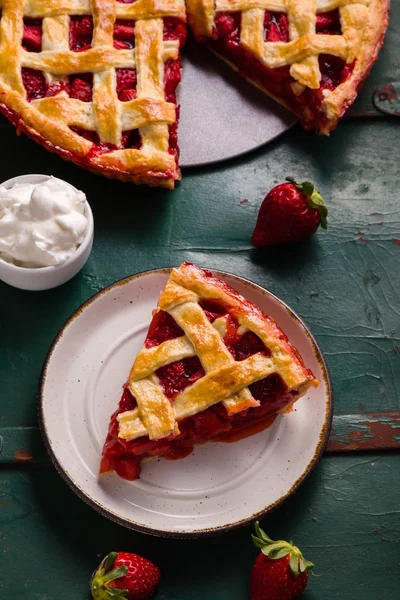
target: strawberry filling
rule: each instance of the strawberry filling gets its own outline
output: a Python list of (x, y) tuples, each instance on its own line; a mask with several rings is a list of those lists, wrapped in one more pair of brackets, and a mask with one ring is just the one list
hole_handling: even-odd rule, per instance
[(70, 75), (67, 88), (70, 97), (80, 100), (84, 102), (91, 102), (92, 100), (93, 77), (92, 73), (81, 73), (77, 75)]
[[(222, 441), (233, 441), (262, 430), (271, 425), (279, 411), (297, 396), (289, 391), (279, 374), (273, 374), (253, 384), (249, 388), (254, 398), (260, 401), (260, 406), (243, 411), (235, 415), (229, 415), (221, 402), (197, 414), (179, 422), (180, 434), (175, 437), (171, 436), (160, 440), (150, 440), (147, 436), (128, 441), (118, 438), (118, 414), (135, 408), (137, 404), (129, 389), (125, 386), (117, 411), (112, 415), (108, 434), (104, 448), (100, 472), (115, 471), (123, 478), (130, 480), (136, 479), (140, 474), (140, 461), (146, 457), (153, 456), (175, 459), (189, 455), (193, 450), (194, 445), (210, 439)], [(227, 323), (227, 330), (223, 341), (236, 361), (241, 361), (259, 352), (270, 357), (270, 350), (266, 348), (261, 339), (251, 331), (241, 332), (235, 316), (219, 302), (205, 300), (200, 303), (209, 321), (214, 322), (217, 318), (224, 317)], [(165, 396), (172, 399), (206, 375), (199, 358), (195, 356), (171, 363), (157, 370), (156, 374)], [(163, 311), (157, 311), (151, 322), (145, 344), (147, 348), (155, 347), (164, 342), (184, 335), (183, 331), (169, 314)]]
[[(240, 13), (227, 13), (221, 12), (217, 14), (214, 37), (210, 44), (214, 51), (230, 60), (250, 79), (268, 91), (271, 95), (283, 100), (292, 111), (301, 115), (303, 106), (306, 105), (310, 113), (308, 125), (313, 128), (324, 123), (326, 118), (321, 106), (324, 99), (323, 90), (333, 90), (349, 78), (356, 63), (347, 64), (340, 58), (329, 55), (320, 55), (319, 60), (319, 65), (321, 72), (321, 79), (320, 88), (315, 90), (305, 88), (297, 97), (290, 85), (296, 81), (291, 77), (289, 65), (273, 69), (267, 67), (240, 45), (240, 35), (241, 17)], [(269, 42), (289, 42), (289, 29), (287, 15), (283, 13), (266, 11), (264, 19), (264, 41)], [(341, 35), (341, 27), (338, 9), (329, 12), (317, 14), (316, 29), (316, 34)]]
[[(85, 102), (91, 102), (93, 98), (93, 73), (80, 73), (70, 76), (64, 81), (58, 81), (47, 83), (42, 72), (23, 67), (21, 73), (28, 101), (54, 96), (62, 92), (66, 93), (69, 97)], [(87, 155), (87, 161), (100, 154), (114, 150), (127, 148), (140, 149), (142, 142), (139, 130), (123, 131), (120, 147), (100, 142), (96, 132), (76, 127), (70, 127), (73, 131), (92, 143), (93, 147)], [(70, 20), (69, 33), (69, 49), (76, 52), (83, 52), (91, 49), (93, 33), (93, 20), (91, 16), (72, 16)], [(119, 68), (116, 71), (116, 90), (118, 98), (121, 102), (128, 102), (135, 99), (137, 95), (137, 75), (135, 69)], [(114, 48), (124, 50), (130, 50), (135, 48), (135, 24), (134, 20), (117, 19), (114, 26)], [(31, 52), (40, 52), (42, 48), (42, 20), (25, 18), (22, 44), (25, 50)], [(179, 60), (168, 60), (164, 66), (164, 91), (166, 101), (176, 104), (176, 90), (181, 78), (181, 66)], [(186, 25), (177, 18), (166, 17), (163, 24), (163, 40), (178, 40), (181, 46), (185, 43), (186, 35)], [(177, 122), (169, 126), (169, 152), (178, 158)], [(132, 2), (125, 0), (118, 0), (128, 4)], [(178, 121), (179, 113), (179, 106), (176, 110)]]
[(136, 90), (137, 78), (135, 69), (119, 68), (121, 69), (116, 69), (117, 89), (117, 93), (119, 100), (124, 102), (132, 100), (136, 98)]
[(203, 310), (209, 321), (212, 323), (218, 318), (223, 316), (227, 314), (227, 310), (224, 305), (214, 300), (213, 301), (209, 300), (200, 300), (199, 304)]
[(91, 16), (73, 16), (70, 18), (69, 39), (69, 44), (70, 50), (78, 52), (86, 51), (91, 48), (93, 32), (93, 20)]
[(29, 52), (40, 52), (42, 43), (42, 19), (36, 19), (24, 18), (24, 23), (22, 45), (25, 50)]
[(340, 35), (342, 34), (339, 11), (338, 9), (329, 12), (317, 14), (316, 23), (316, 34)]
[(150, 348), (158, 345), (165, 341), (180, 337), (184, 335), (183, 331), (177, 324), (171, 315), (164, 311), (161, 310), (156, 312), (152, 319), (145, 342), (145, 347)]
[(164, 393), (169, 399), (173, 399), (177, 395), (183, 392), (188, 386), (193, 384), (205, 375), (205, 372), (198, 357), (191, 357), (175, 362), (162, 367), (155, 372), (163, 389)]
[(117, 19), (114, 26), (114, 47), (117, 49), (133, 49), (135, 46), (134, 31), (134, 27), (135, 23), (134, 20), (127, 20)]
[(46, 82), (43, 73), (39, 71), (24, 67), (21, 70), (22, 79), (24, 86), (26, 90), (27, 96), (28, 101), (30, 101), (44, 97), (46, 93)]

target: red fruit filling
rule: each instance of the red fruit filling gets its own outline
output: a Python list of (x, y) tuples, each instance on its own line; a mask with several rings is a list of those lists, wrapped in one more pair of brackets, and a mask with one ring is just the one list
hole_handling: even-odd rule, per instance
[(70, 16), (69, 43), (70, 50), (79, 52), (80, 51), (85, 51), (91, 48), (93, 32), (93, 20), (91, 16)]
[[(170, 60), (165, 63), (164, 68), (164, 92), (166, 101), (176, 104), (176, 90), (181, 78), (181, 65), (179, 60), (174, 61)], [(183, 46), (186, 40), (186, 26), (182, 21), (177, 18), (171, 17), (165, 17), (163, 24), (163, 38), (165, 41), (172, 40), (178, 40), (180, 45)], [(169, 153), (174, 155), (177, 163), (179, 159), (178, 132), (177, 124), (179, 120), (180, 109), (178, 105), (176, 108), (176, 122), (169, 126)]]
[(23, 34), (22, 45), (25, 50), (29, 52), (40, 52), (42, 43), (42, 19), (36, 19), (24, 18), (24, 25)]
[[(57, 81), (47, 84), (42, 72), (22, 67), (21, 74), (28, 101), (54, 96), (64, 91), (72, 98), (85, 102), (92, 102), (93, 73), (81, 73), (69, 76), (66, 81)], [(69, 46), (71, 50), (79, 52), (87, 50), (91, 47), (93, 34), (93, 20), (91, 16), (72, 16), (70, 20), (69, 39)], [(118, 99), (123, 102), (134, 100), (136, 96), (137, 75), (135, 69), (116, 69), (116, 88)], [(134, 29), (135, 25), (134, 20), (117, 19), (114, 26), (114, 47), (118, 49), (133, 49), (135, 45)], [(176, 104), (176, 89), (181, 78), (181, 67), (179, 59), (175, 61), (169, 60), (164, 66), (164, 89), (166, 100)], [(23, 46), (27, 51), (40, 52), (42, 41), (42, 20), (25, 18), (24, 23)], [(164, 19), (164, 25), (163, 34), (164, 40), (179, 40), (180, 46), (184, 44), (186, 36), (186, 25), (177, 18), (168, 17)], [(90, 151), (88, 158), (117, 149), (113, 144), (100, 143), (98, 135), (94, 132), (71, 126), (72, 130), (93, 143), (96, 147)], [(139, 130), (123, 131), (120, 148), (141, 149), (142, 143)], [(177, 123), (173, 123), (169, 128), (169, 151), (178, 161), (179, 153), (177, 137)], [(176, 108), (177, 118), (179, 117), (179, 107)], [(131, 1), (122, 0), (125, 4)]]
[[(170, 60), (165, 63), (164, 68), (164, 92), (166, 101), (176, 104), (176, 90), (181, 78), (181, 66), (179, 60), (175, 61)], [(177, 162), (179, 158), (179, 151), (177, 133), (177, 124), (179, 119), (180, 107), (176, 106), (176, 122), (169, 126), (169, 152), (175, 156)]]
[(114, 47), (117, 49), (133, 49), (135, 46), (134, 30), (135, 20), (130, 20), (116, 19), (114, 27)]
[(183, 336), (184, 332), (178, 325), (170, 314), (165, 311), (159, 310), (161, 311), (156, 312), (151, 322), (145, 342), (145, 347), (149, 348), (160, 345), (162, 342)]
[(79, 73), (78, 75), (69, 75), (69, 96), (76, 99), (80, 100), (84, 102), (92, 102), (93, 73)]
[(163, 24), (163, 40), (178, 40), (181, 46), (183, 46), (186, 40), (186, 25), (182, 21), (177, 18), (173, 17), (165, 17)]
[[(125, 479), (136, 479), (140, 473), (140, 460), (146, 456), (156, 456), (172, 459), (182, 458), (192, 452), (194, 444), (211, 439), (230, 442), (263, 430), (271, 424), (279, 411), (296, 398), (296, 394), (290, 393), (279, 374), (273, 374), (250, 386), (251, 394), (260, 402), (260, 406), (229, 417), (224, 406), (219, 403), (191, 417), (186, 418), (179, 423), (180, 434), (156, 441), (152, 441), (146, 436), (129, 441), (118, 438), (118, 414), (136, 407), (136, 401), (128, 389), (124, 389), (117, 411), (112, 415), (107, 439), (104, 448), (100, 472), (105, 472), (114, 470)], [(257, 353), (269, 356), (270, 352), (258, 336), (249, 331), (242, 334), (238, 334), (239, 322), (221, 302), (210, 300), (204, 300), (199, 303), (211, 322), (224, 315), (228, 325), (224, 341), (235, 359), (241, 361)], [(157, 370), (156, 374), (166, 396), (172, 400), (177, 395), (203, 377), (205, 373), (199, 358), (195, 356), (171, 363)], [(163, 342), (183, 335), (183, 331), (166, 311), (157, 311), (151, 322), (144, 347), (151, 348)]]
[(227, 314), (227, 310), (224, 305), (216, 301), (212, 300), (200, 300), (199, 304), (203, 310), (210, 322), (212, 323), (218, 318)]
[(21, 69), (21, 73), (24, 86), (26, 90), (27, 96), (28, 101), (39, 99), (44, 97), (46, 92), (46, 84), (43, 72), (24, 67)]
[(69, 86), (68, 82), (60, 81), (54, 81), (48, 85), (45, 95), (47, 97), (51, 97), (56, 95), (65, 90), (68, 94), (69, 92)]
[(165, 63), (164, 68), (164, 92), (166, 101), (169, 102), (176, 103), (176, 89), (181, 79), (181, 66), (179, 61), (174, 61), (170, 60)]
[(135, 99), (136, 95), (136, 90), (137, 78), (135, 69), (125, 69), (121, 68), (116, 70), (117, 88), (117, 93), (119, 100), (124, 101), (129, 101)]
[(340, 35), (342, 34), (339, 11), (337, 9), (329, 12), (317, 14), (316, 23), (316, 34)]
[(270, 42), (289, 42), (289, 32), (288, 19), (286, 14), (284, 13), (266, 12), (264, 19), (264, 37), (265, 41)]
[(140, 149), (142, 145), (142, 141), (139, 130), (135, 129), (136, 130), (125, 131), (122, 135), (122, 139), (121, 148)]
[(162, 387), (163, 387), (164, 393), (168, 398), (172, 399), (177, 395), (183, 392), (188, 386), (193, 384), (199, 379), (205, 376), (205, 372), (198, 357), (190, 357), (167, 365), (157, 370), (156, 374)]
[(91, 149), (88, 154), (89, 159), (97, 156), (101, 154), (116, 150), (129, 148), (134, 149), (140, 149), (142, 144), (141, 136), (138, 130), (123, 131), (120, 146), (112, 145), (114, 144), (100, 142), (98, 134), (96, 132), (76, 127), (71, 127), (72, 130), (79, 135), (92, 142), (94, 145)]
[[(271, 95), (283, 100), (292, 111), (300, 115), (302, 114), (302, 108), (305, 104), (314, 115), (309, 124), (310, 128), (321, 126), (326, 118), (321, 109), (321, 104), (324, 99), (322, 92), (325, 89), (333, 90), (350, 76), (355, 64), (346, 64), (342, 59), (328, 55), (320, 55), (319, 62), (322, 77), (320, 88), (316, 90), (307, 88), (296, 97), (290, 85), (295, 81), (290, 75), (290, 69), (289, 65), (274, 69), (268, 68), (244, 48), (240, 44), (240, 35), (241, 17), (240, 13), (227, 13), (221, 12), (217, 14), (214, 35), (214, 39), (210, 42), (215, 51), (233, 62), (250, 79), (269, 91)], [(264, 21), (264, 38), (266, 42), (285, 42), (289, 41), (287, 14), (266, 11)], [(341, 35), (341, 29), (338, 9), (325, 13), (320, 13), (317, 17), (316, 32), (322, 34)]]
[(257, 353), (262, 353), (267, 356), (271, 355), (270, 351), (264, 345), (261, 339), (254, 333), (250, 331), (247, 331), (239, 338), (237, 342), (227, 346), (229, 350), (236, 361), (240, 361), (244, 360)]
[(72, 126), (71, 125), (70, 129), (82, 137), (83, 137), (94, 144), (99, 144), (99, 139), (98, 134), (94, 131), (86, 130), (78, 127)]

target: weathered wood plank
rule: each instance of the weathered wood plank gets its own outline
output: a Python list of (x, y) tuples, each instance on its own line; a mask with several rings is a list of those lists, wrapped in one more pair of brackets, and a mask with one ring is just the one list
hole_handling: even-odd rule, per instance
[[(32, 465), (29, 469), (2, 468), (0, 472), (0, 535), (1, 547), (0, 600), (89, 600), (89, 582), (91, 574), (104, 555), (113, 549), (136, 552), (154, 561), (162, 571), (162, 583), (154, 600), (245, 600), (249, 598), (249, 573), (258, 551), (250, 540), (251, 526), (224, 535), (202, 540), (168, 540), (145, 535), (126, 529), (104, 518), (75, 496), (53, 469), (38, 468)], [(400, 453), (371, 453), (368, 457), (355, 454), (325, 456), (314, 474), (280, 507), (262, 521), (263, 528), (275, 539), (292, 539), (316, 565), (317, 577), (310, 577), (309, 587), (301, 600), (395, 600), (399, 598), (399, 527), (398, 474), (400, 466)]]
[(400, 412), (358, 415), (338, 415), (334, 416), (332, 428), (326, 451), (327, 452), (345, 452), (369, 450), (387, 450), (400, 449)]
[(4, 427), (0, 429), (0, 463), (44, 463), (49, 462), (49, 458), (45, 449), (41, 437), (39, 427)]

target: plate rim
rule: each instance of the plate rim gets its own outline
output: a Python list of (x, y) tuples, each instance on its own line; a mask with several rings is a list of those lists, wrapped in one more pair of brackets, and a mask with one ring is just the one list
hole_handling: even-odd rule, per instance
[(292, 485), (288, 491), (275, 501), (256, 513), (238, 521), (229, 524), (192, 531), (180, 530), (161, 530), (128, 520), (118, 515), (101, 505), (78, 485), (61, 465), (53, 449), (47, 431), (43, 405), (44, 401), (44, 387), (48, 368), (54, 351), (67, 328), (83, 311), (91, 306), (95, 300), (113, 289), (127, 284), (132, 281), (149, 275), (168, 274), (176, 267), (165, 267), (156, 269), (146, 270), (117, 280), (98, 291), (78, 306), (64, 322), (56, 334), (45, 356), (40, 373), (37, 392), (37, 412), (39, 427), (44, 444), (51, 461), (57, 472), (73, 492), (83, 501), (98, 513), (112, 521), (129, 529), (161, 538), (188, 539), (204, 538), (209, 536), (236, 530), (266, 516), (277, 508), (302, 485), (311, 474), (321, 459), (327, 443), (332, 424), (334, 400), (331, 376), (324, 356), (317, 342), (307, 326), (294, 310), (272, 292), (248, 279), (229, 272), (216, 269), (207, 269), (214, 274), (232, 277), (235, 281), (244, 282), (262, 293), (270, 296), (286, 309), (290, 317), (297, 321), (303, 328), (312, 345), (316, 357), (321, 367), (328, 394), (328, 400), (319, 440), (312, 457), (302, 473)]

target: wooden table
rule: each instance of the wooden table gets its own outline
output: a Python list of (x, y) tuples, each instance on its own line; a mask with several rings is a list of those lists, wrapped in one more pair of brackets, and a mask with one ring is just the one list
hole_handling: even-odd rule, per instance
[[(93, 208), (96, 229), (93, 252), (83, 271), (66, 285), (48, 292), (28, 293), (0, 284), (1, 329), (0, 514), (0, 598), (27, 600), (87, 600), (89, 578), (100, 557), (114, 548), (138, 552), (158, 562), (165, 576), (157, 600), (246, 600), (249, 570), (257, 552), (250, 539), (250, 528), (204, 540), (160, 540), (126, 530), (95, 513), (72, 493), (50, 465), (41, 442), (36, 419), (36, 389), (41, 366), (50, 343), (65, 319), (87, 298), (115, 280), (139, 271), (178, 264), (184, 260), (235, 273), (266, 287), (290, 305), (307, 323), (325, 354), (333, 381), (336, 413), (326, 455), (298, 492), (262, 522), (269, 535), (295, 539), (321, 576), (311, 580), (305, 599), (394, 600), (399, 597), (399, 496), (400, 438), (399, 393), (400, 384), (399, 287), (400, 231), (399, 120), (394, 117), (346, 119), (328, 139), (305, 134), (298, 126), (260, 150), (218, 166), (184, 171), (184, 179), (174, 192), (144, 189), (98, 178), (67, 164), (6, 127), (2, 129), (1, 181), (24, 172), (52, 173), (85, 190)], [(301, 246), (258, 251), (251, 247), (250, 237), (264, 193), (288, 175), (315, 181), (329, 204), (330, 229)], [(400, 81), (399, 45), (400, 1), (394, 0), (386, 45), (354, 112), (360, 113), (370, 106), (370, 91), (385, 83)]]

